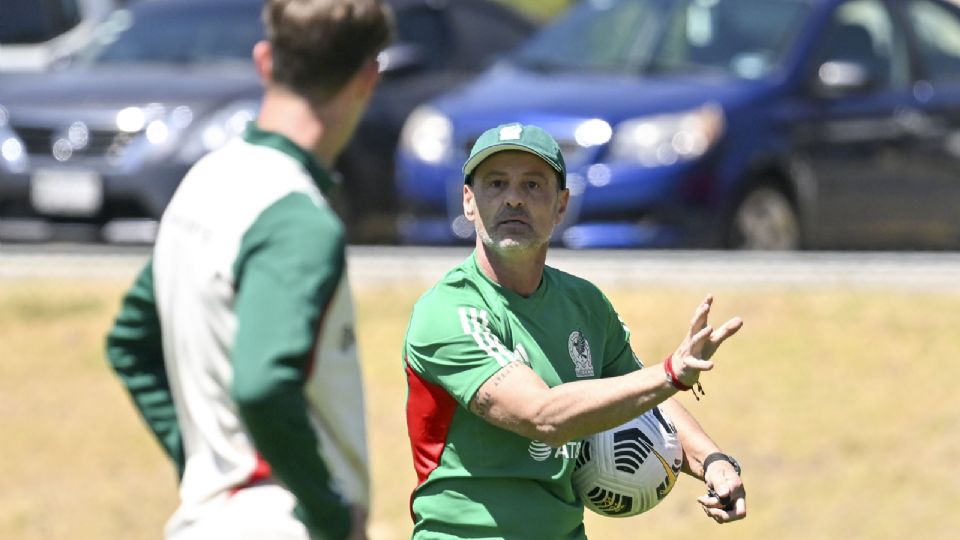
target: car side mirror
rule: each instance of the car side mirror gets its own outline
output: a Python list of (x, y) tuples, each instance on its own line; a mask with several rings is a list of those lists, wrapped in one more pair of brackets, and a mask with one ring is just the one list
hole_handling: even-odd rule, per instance
[(868, 68), (862, 64), (850, 61), (830, 60), (820, 65), (813, 83), (814, 91), (818, 96), (833, 98), (851, 95), (865, 92), (873, 86), (874, 79)]
[(424, 54), (419, 45), (408, 43), (397, 43), (386, 47), (378, 56), (381, 74), (394, 74), (418, 70), (425, 62)]

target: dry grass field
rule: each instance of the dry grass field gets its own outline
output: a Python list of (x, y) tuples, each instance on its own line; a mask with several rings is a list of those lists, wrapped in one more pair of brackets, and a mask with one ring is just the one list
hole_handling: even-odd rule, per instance
[[(753, 291), (742, 288), (716, 289), (715, 321), (739, 314), (747, 321), (742, 333), (724, 347), (715, 371), (703, 378), (707, 396), (698, 403), (686, 395), (683, 400), (723, 447), (740, 458), (749, 495), (749, 519), (721, 527), (703, 516), (694, 500), (704, 486), (686, 476), (662, 505), (645, 515), (620, 521), (587, 516), (587, 530), (594, 539), (638, 538), (799, 539), (955, 539), (960, 491), (960, 392), (960, 291), (945, 293), (834, 289), (767, 289)], [(156, 539), (175, 504), (175, 477), (102, 359), (102, 340), (127, 282), (103, 280), (76, 281), (0, 280), (0, 539)], [(365, 361), (374, 493), (371, 528), (372, 540), (408, 538), (407, 498), (414, 482), (403, 418), (405, 391), (398, 351), (410, 307), (426, 284), (409, 284), (401, 288), (364, 288), (357, 291), (360, 345)], [(634, 349), (653, 363), (673, 349), (705, 289), (644, 286), (607, 291), (634, 333)]]

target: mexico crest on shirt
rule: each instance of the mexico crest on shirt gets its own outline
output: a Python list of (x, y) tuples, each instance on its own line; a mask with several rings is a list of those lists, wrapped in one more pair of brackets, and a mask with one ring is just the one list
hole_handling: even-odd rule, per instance
[(594, 369), (589, 344), (584, 335), (579, 330), (575, 330), (569, 335), (568, 342), (568, 350), (575, 367), (575, 373), (577, 377), (590, 377), (594, 376)]

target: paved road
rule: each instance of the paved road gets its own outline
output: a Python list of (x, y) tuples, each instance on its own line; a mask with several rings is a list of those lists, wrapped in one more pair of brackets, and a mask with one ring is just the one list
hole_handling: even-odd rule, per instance
[[(659, 284), (722, 287), (855, 287), (927, 289), (960, 292), (960, 253), (854, 252), (755, 253), (710, 251), (577, 251), (557, 249), (551, 252), (547, 263), (604, 285), (629, 284)], [(149, 254), (147, 248), (73, 245), (30, 246), (0, 244), (0, 279), (9, 280), (36, 277), (78, 279), (131, 279)], [(469, 254), (469, 248), (356, 247), (348, 249), (351, 281), (358, 286), (434, 281)]]

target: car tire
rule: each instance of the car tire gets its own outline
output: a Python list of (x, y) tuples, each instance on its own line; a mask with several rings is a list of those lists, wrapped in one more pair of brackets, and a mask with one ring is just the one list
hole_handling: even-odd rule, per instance
[(782, 191), (770, 185), (760, 185), (748, 191), (740, 200), (730, 220), (727, 236), (727, 247), (735, 249), (756, 250), (798, 250), (801, 246), (800, 224), (795, 207)]

